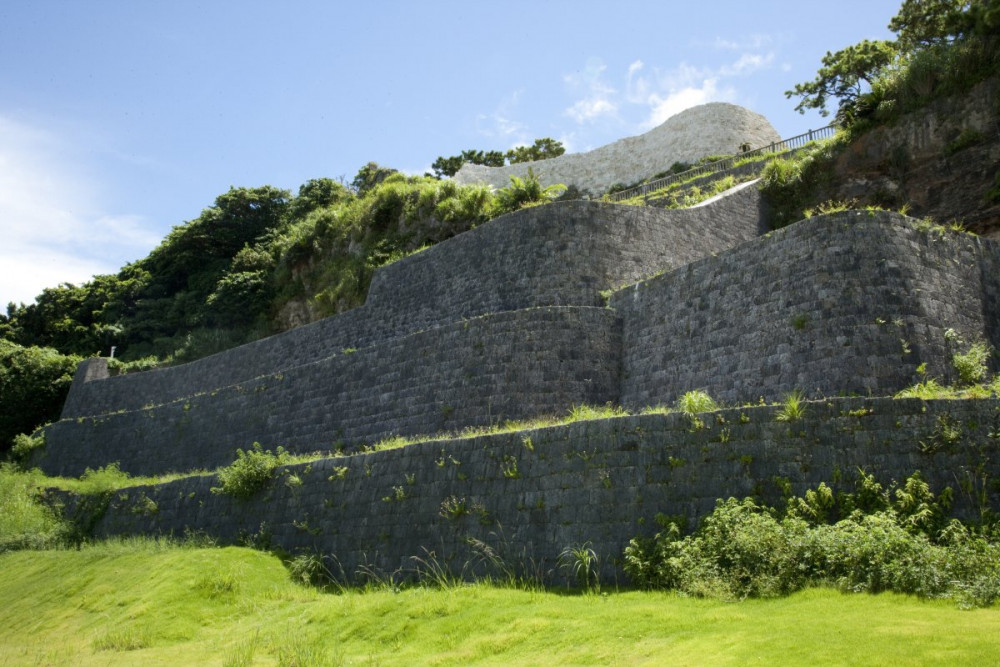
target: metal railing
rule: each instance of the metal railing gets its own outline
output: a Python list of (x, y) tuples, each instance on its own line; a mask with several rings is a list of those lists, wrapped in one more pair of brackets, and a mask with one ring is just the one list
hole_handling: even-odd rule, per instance
[(833, 124), (816, 130), (812, 130), (797, 136), (777, 142), (724, 159), (699, 166), (627, 189), (608, 194), (608, 200), (615, 202), (648, 194), (679, 181), (688, 180), (694, 177), (722, 172), (733, 168), (736, 162), (761, 155), (786, 152), (800, 148), (812, 141), (832, 137), (837, 129)]

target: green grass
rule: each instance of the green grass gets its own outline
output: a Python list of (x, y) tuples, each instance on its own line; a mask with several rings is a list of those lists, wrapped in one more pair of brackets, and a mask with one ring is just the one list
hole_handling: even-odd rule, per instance
[(441, 590), (416, 587), (399, 591), (324, 593), (295, 584), (277, 557), (243, 548), (185, 548), (151, 540), (86, 547), (80, 551), (15, 552), (1, 555), (0, 664), (375, 664), (388, 665), (545, 664), (739, 664), (842, 664), (861, 665), (992, 664), (1000, 635), (1000, 608), (959, 611), (952, 602), (920, 600), (902, 595), (843, 594), (829, 589), (812, 589), (781, 599), (728, 603), (644, 592), (574, 595), (474, 585)]

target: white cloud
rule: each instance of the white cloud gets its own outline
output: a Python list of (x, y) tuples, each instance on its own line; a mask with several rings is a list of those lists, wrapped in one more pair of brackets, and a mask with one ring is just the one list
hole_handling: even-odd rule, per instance
[(514, 145), (524, 144), (530, 141), (525, 124), (515, 119), (522, 91), (518, 90), (501, 100), (493, 112), (488, 114), (479, 114), (476, 119), (477, 131), (483, 136)]
[(95, 193), (98, 189), (88, 175), (86, 166), (75, 162), (71, 143), (54, 133), (30, 124), (0, 116), (0, 299), (0, 303), (32, 301), (44, 287), (53, 287), (64, 282), (81, 283), (98, 273), (114, 272), (120, 267), (122, 256), (135, 257), (147, 253), (160, 239), (140, 216), (111, 214), (101, 206)]
[(722, 67), (719, 72), (721, 76), (744, 76), (765, 68), (771, 65), (774, 60), (774, 53), (761, 54), (743, 53), (735, 63)]
[(592, 121), (602, 116), (613, 116), (617, 111), (618, 107), (615, 103), (606, 98), (600, 97), (593, 97), (580, 100), (566, 110), (566, 114), (581, 124), (587, 122)]
[(599, 59), (590, 58), (582, 71), (564, 76), (564, 82), (574, 91), (584, 95), (564, 111), (565, 114), (580, 124), (589, 123), (603, 117), (615, 117), (619, 109), (619, 104), (615, 99), (618, 91), (604, 81), (604, 73), (608, 67)]
[(637, 60), (629, 65), (627, 76), (626, 99), (631, 103), (641, 103), (648, 99), (649, 94), (648, 85), (646, 79), (637, 74), (644, 68), (644, 64), (641, 60)]
[[(566, 114), (581, 124), (606, 116), (634, 116), (638, 112), (643, 118), (634, 124), (637, 131), (645, 131), (660, 124), (673, 115), (691, 107), (714, 101), (735, 101), (738, 96), (736, 87), (727, 81), (748, 76), (758, 71), (771, 67), (774, 62), (774, 53), (748, 52), (740, 54), (728, 62), (713, 68), (698, 68), (683, 62), (669, 69), (648, 68), (642, 60), (637, 59), (630, 63), (624, 75), (624, 94), (619, 94), (616, 89), (605, 81), (606, 68), (600, 60), (590, 60), (581, 72), (564, 77), (565, 82), (578, 89), (583, 89), (586, 94), (566, 110)], [(770, 39), (756, 35), (744, 43), (717, 41), (716, 48), (734, 49), (765, 45)]]
[(723, 97), (717, 87), (717, 80), (713, 78), (702, 80), (700, 85), (696, 87), (691, 86), (671, 91), (662, 96), (656, 93), (651, 94), (647, 100), (651, 109), (649, 115), (642, 125), (643, 129), (650, 129), (659, 125), (672, 116), (689, 108), (717, 100)]

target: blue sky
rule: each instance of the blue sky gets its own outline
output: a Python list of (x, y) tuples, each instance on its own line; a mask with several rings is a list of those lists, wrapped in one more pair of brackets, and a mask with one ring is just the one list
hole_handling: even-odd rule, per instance
[(367, 161), (422, 174), (436, 157), (471, 148), (503, 150), (547, 135), (562, 140), (570, 152), (585, 151), (646, 130), (685, 108), (709, 101), (735, 102), (765, 115), (784, 138), (827, 124), (818, 114), (799, 115), (782, 92), (815, 76), (823, 54), (867, 38), (890, 37), (886, 27), (900, 0), (658, 2), (521, 1), (491, 2), (254, 2), (11, 0), (0, 5), (0, 302), (33, 300), (43, 287), (84, 281), (146, 255), (172, 227), (195, 217), (231, 186), (273, 185), (292, 190), (313, 177), (352, 178)]

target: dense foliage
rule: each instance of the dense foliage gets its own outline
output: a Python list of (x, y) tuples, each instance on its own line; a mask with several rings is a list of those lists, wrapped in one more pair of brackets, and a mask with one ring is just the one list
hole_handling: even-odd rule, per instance
[(885, 488), (871, 476), (861, 472), (854, 492), (836, 493), (824, 483), (800, 497), (790, 497), (783, 513), (748, 499), (723, 499), (693, 534), (683, 537), (677, 521), (661, 516), (662, 530), (651, 538), (634, 538), (627, 547), (624, 567), (632, 582), (643, 587), (674, 589), (693, 595), (728, 598), (781, 596), (810, 585), (833, 584), (847, 590), (876, 592), (888, 590), (925, 596), (950, 596), (969, 606), (989, 605), (1000, 597), (1000, 545), (989, 525), (975, 530), (947, 517), (953, 497), (950, 488), (935, 496), (917, 472), (898, 487)]
[(213, 493), (222, 493), (243, 499), (248, 499), (265, 486), (273, 477), (277, 468), (288, 462), (289, 456), (280, 445), (275, 451), (265, 450), (260, 443), (254, 442), (250, 450), (237, 449), (237, 458), (232, 464), (219, 470), (217, 474), (221, 486), (212, 488)]
[(540, 187), (534, 179), (523, 179), (496, 193), (481, 187), (462, 187), (423, 177), (410, 177), (369, 162), (348, 186), (330, 179), (314, 179), (301, 186), (297, 196), (271, 186), (229, 189), (197, 218), (172, 230), (160, 245), (146, 257), (124, 267), (118, 274), (97, 276), (89, 283), (48, 288), (30, 305), (9, 304), (6, 316), (0, 316), (0, 337), (24, 346), (48, 346), (64, 354), (84, 355), (107, 354), (114, 345), (118, 357), (127, 361), (152, 356), (160, 360), (187, 361), (276, 331), (275, 314), (290, 299), (297, 298), (314, 305), (317, 312), (330, 314), (362, 304), (373, 269), (406, 253), (441, 240), (524, 205), (546, 200), (555, 194)]
[(1000, 0), (905, 0), (888, 27), (897, 35), (895, 40), (864, 41), (824, 56), (815, 80), (798, 84), (786, 93), (786, 97), (799, 97), (797, 110), (818, 109), (824, 116), (829, 112), (828, 106), (836, 100), (838, 121), (844, 126), (861, 128), (874, 121), (887, 121), (902, 113), (919, 107), (936, 98), (964, 91), (983, 79), (1000, 71)]
[(0, 453), (10, 449), (16, 435), (31, 432), (39, 425), (57, 419), (81, 357), (60, 354), (54, 349), (43, 347), (26, 347), (0, 339), (0, 434)]

